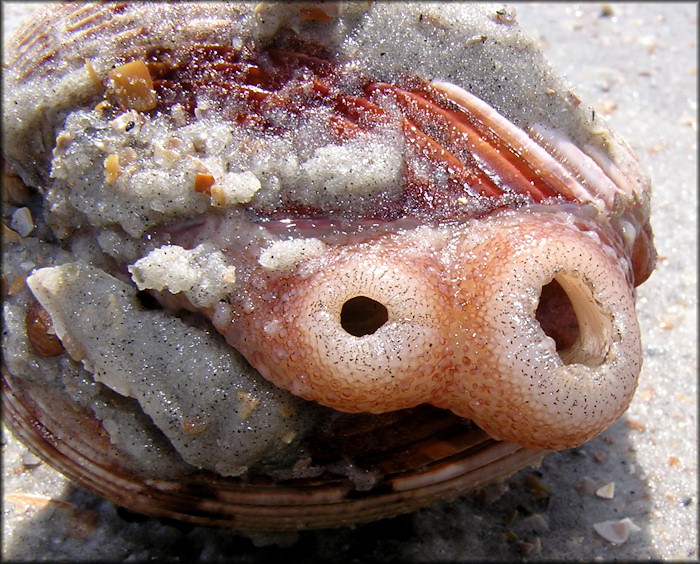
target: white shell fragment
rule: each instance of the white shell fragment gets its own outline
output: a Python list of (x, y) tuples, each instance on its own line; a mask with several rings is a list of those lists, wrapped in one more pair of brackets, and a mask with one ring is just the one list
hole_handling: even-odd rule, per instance
[(612, 520), (596, 523), (593, 526), (596, 532), (606, 540), (616, 545), (620, 545), (624, 543), (628, 540), (630, 534), (641, 530), (642, 529), (628, 518), (624, 518), (617, 521)]
[(606, 499), (611, 499), (614, 497), (615, 483), (611, 482), (597, 489), (595, 493), (598, 497)]
[(22, 207), (15, 211), (10, 218), (9, 227), (16, 232), (22, 237), (28, 236), (34, 229), (34, 224), (30, 210), (26, 207)]

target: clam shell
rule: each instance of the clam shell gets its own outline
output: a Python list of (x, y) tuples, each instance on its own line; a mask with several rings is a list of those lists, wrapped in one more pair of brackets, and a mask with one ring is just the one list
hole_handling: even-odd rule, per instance
[[(281, 483), (264, 477), (254, 477), (249, 480), (226, 478), (204, 471), (187, 474), (170, 480), (133, 474), (130, 468), (123, 466), (123, 453), (115, 452), (90, 412), (75, 413), (75, 406), (68, 402), (52, 406), (48, 416), (44, 407), (35, 403), (36, 389), (27, 389), (7, 378), (3, 380), (3, 408), (6, 423), (20, 439), (52, 466), (77, 484), (130, 510), (156, 517), (165, 517), (205, 526), (229, 528), (241, 531), (287, 531), (334, 527), (370, 521), (414, 510), (438, 501), (452, 500), (464, 492), (505, 478), (524, 466), (538, 465), (545, 453), (490, 439), (482, 430), (466, 427), (457, 417), (420, 410), (399, 415), (381, 430), (354, 428), (339, 440), (340, 446), (363, 444), (371, 445), (371, 449), (360, 452), (362, 465), (358, 472), (383, 476), (370, 490), (360, 491), (346, 478), (336, 476), (289, 480)], [(402, 440), (387, 440), (387, 435), (400, 435)], [(338, 452), (330, 451), (326, 456), (338, 458)], [(85, 438), (86, 428), (94, 434)], [(423, 429), (415, 429), (417, 420)]]
[[(459, 231), (465, 256), (480, 248), (465, 242), (478, 230), (445, 229), (445, 225), (490, 225), (526, 209), (549, 224), (595, 236), (628, 293), (650, 275), (655, 257), (648, 220), (650, 186), (628, 146), (554, 77), (531, 41), (520, 33), (509, 11), (489, 6), (349, 3), (336, 13), (323, 4), (66, 4), (48, 9), (11, 39), (6, 57), (4, 157), (39, 199), (36, 236), (6, 250), (7, 280), (27, 279), (28, 287), (14, 288), (5, 305), (7, 359), (3, 367), (3, 414), (10, 427), (45, 460), (82, 486), (137, 512), (241, 530), (287, 530), (336, 526), (405, 512), (503, 478), (563, 444), (520, 445), (492, 438), (468, 419), (420, 401), (382, 414), (344, 413), (300, 399), (262, 380), (246, 359), (273, 382), (295, 393), (294, 382), (282, 385), (268, 364), (275, 346), (262, 339), (244, 343), (262, 330), (246, 317), (287, 274), (302, 289), (326, 248), (362, 247), (369, 236), (384, 241), (423, 222), (430, 239), (450, 248), (456, 240), (434, 234)], [(201, 384), (189, 382), (196, 353), (166, 352), (164, 334), (203, 355), (207, 379)], [(188, 284), (170, 279), (165, 259), (198, 265)], [(375, 152), (344, 177), (339, 168), (365, 150), (352, 142), (370, 137)], [(253, 174), (243, 166), (262, 155), (269, 160)], [(152, 313), (137, 286), (160, 301)], [(332, 153), (336, 169), (324, 177), (324, 159)], [(251, 293), (227, 309), (225, 295)], [(250, 331), (227, 332), (234, 316)], [(151, 382), (159, 371), (186, 378)], [(273, 318), (264, 317), (266, 335), (279, 330)], [(164, 178), (171, 182), (167, 192), (148, 189)], [(201, 271), (218, 283), (204, 292)], [(212, 326), (244, 353), (231, 352)], [(160, 353), (159, 365), (142, 350), (151, 346)], [(236, 147), (234, 166), (220, 156)], [(211, 389), (197, 404), (198, 386)], [(303, 241), (287, 253), (286, 240)], [(133, 343), (147, 333), (153, 342)], [(228, 370), (236, 382), (227, 391)], [(293, 178), (291, 190), (278, 180)]]

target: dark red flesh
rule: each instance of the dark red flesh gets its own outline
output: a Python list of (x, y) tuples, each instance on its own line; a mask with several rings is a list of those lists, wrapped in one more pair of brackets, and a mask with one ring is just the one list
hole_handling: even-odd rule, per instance
[[(378, 82), (369, 77), (349, 76), (339, 63), (333, 62), (323, 46), (301, 40), (291, 33), (282, 35), (274, 44), (258, 50), (245, 48), (238, 50), (226, 46), (202, 45), (189, 48), (184, 59), (179, 53), (177, 64), (172, 63), (172, 53), (162, 50), (153, 51), (147, 61), (159, 102), (155, 112), (180, 104), (193, 117), (197, 94), (205, 92), (224, 107), (231, 122), (265, 133), (276, 133), (279, 127), (269, 119), (269, 111), (281, 108), (288, 112), (300, 114), (321, 107), (333, 109), (327, 132), (339, 142), (392, 121), (399, 123), (413, 157), (406, 157), (402, 196), (364, 214), (361, 219), (393, 220), (403, 217), (438, 217), (443, 220), (458, 219), (475, 215), (473, 201), (478, 201), (479, 214), (487, 213), (501, 206), (504, 193), (523, 197), (523, 203), (536, 202), (557, 195), (492, 135), (471, 123), (425, 82), (411, 77), (404, 80), (402, 86)], [(274, 217), (319, 217), (329, 212), (293, 201), (284, 201), (274, 210), (265, 209), (265, 214)], [(413, 165), (416, 158), (447, 171), (446, 182), (439, 185)], [(389, 96), (400, 110), (401, 116), (392, 115), (378, 103), (378, 98)], [(483, 170), (477, 162), (484, 160), (492, 165), (490, 171)], [(493, 168), (499, 171), (494, 179)]]

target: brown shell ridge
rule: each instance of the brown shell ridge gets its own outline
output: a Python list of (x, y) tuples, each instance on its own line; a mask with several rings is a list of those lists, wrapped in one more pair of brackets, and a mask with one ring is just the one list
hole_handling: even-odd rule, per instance
[[(211, 45), (197, 45), (190, 50), (191, 60), (169, 68), (162, 58), (165, 53), (154, 53), (148, 63), (152, 71), (159, 101), (157, 112), (175, 103), (182, 103), (192, 116), (195, 108), (194, 92), (206, 87), (217, 98), (233, 97), (245, 101), (247, 109), (227, 116), (231, 121), (246, 123), (256, 127), (268, 128), (266, 114), (272, 108), (283, 108), (287, 111), (295, 112), (303, 99), (307, 104), (329, 106), (335, 112), (329, 125), (339, 139), (347, 139), (396, 118), (383, 109), (380, 99), (389, 95), (401, 110), (400, 122), (405, 137), (427, 160), (448, 170), (447, 186), (434, 186), (418, 179), (412, 171), (412, 163), (407, 163), (405, 192), (410, 206), (437, 208), (459, 208), (459, 199), (476, 197), (497, 198), (508, 193), (517, 193), (538, 202), (556, 196), (576, 201), (582, 190), (568, 173), (550, 174), (547, 167), (563, 168), (542, 150), (535, 152), (534, 142), (518, 129), (519, 136), (513, 133), (516, 128), (499, 115), (499, 128), (488, 126), (497, 112), (490, 108), (476, 113), (473, 107), (468, 110), (448, 98), (459, 110), (451, 109), (438, 99), (437, 90), (424, 84), (415, 91), (365, 78), (357, 85), (363, 93), (352, 94), (334, 85), (334, 76), (343, 73), (337, 64), (304, 53), (265, 49), (252, 58), (234, 50)], [(409, 82), (421, 83), (412, 78)]]
[(399, 472), (381, 481), (376, 488), (365, 492), (356, 492), (345, 479), (328, 480), (302, 479), (281, 483), (258, 479), (251, 483), (240, 480), (226, 480), (209, 473), (183, 477), (176, 482), (159, 479), (145, 479), (130, 475), (118, 466), (102, 467), (53, 433), (45, 420), (39, 421), (23, 403), (21, 392), (3, 375), (3, 418), (36, 452), (67, 476), (92, 492), (107, 497), (132, 510), (157, 517), (167, 517), (195, 524), (245, 530), (293, 530), (332, 527), (367, 521), (411, 511), (433, 501), (454, 499), (467, 487), (477, 487), (508, 476), (515, 469), (530, 465), (537, 465), (546, 452), (522, 448), (515, 445), (490, 439), (480, 430), (474, 435), (469, 447), (446, 459), (438, 459), (422, 468), (409, 472)]
[[(453, 84), (434, 81), (431, 86), (411, 78), (406, 83), (420, 86), (408, 88), (363, 78), (357, 86), (363, 94), (353, 94), (334, 85), (343, 72), (341, 65), (304, 52), (267, 48), (253, 55), (211, 45), (192, 46), (190, 62), (167, 69), (159, 60), (149, 62), (155, 74), (154, 86), (159, 90), (159, 108), (173, 104), (183, 92), (195, 92), (203, 87), (220, 89), (216, 96), (233, 96), (246, 102), (249, 111), (228, 116), (231, 120), (265, 128), (267, 111), (276, 107), (295, 112), (301, 98), (311, 105), (330, 106), (335, 112), (329, 125), (339, 139), (348, 139), (394, 118), (384, 109), (381, 99), (388, 95), (401, 110), (399, 119), (406, 140), (429, 161), (448, 170), (447, 186), (432, 186), (416, 176), (408, 162), (405, 177), (407, 198), (403, 205), (456, 211), (459, 199), (476, 197), (497, 198), (509, 193), (519, 194), (535, 202), (567, 200), (581, 203), (590, 202), (608, 213), (612, 212), (616, 193), (634, 197), (634, 187), (614, 164), (591, 146), (585, 152), (541, 126), (533, 126), (531, 135), (517, 127), (483, 101)], [(190, 113), (194, 112), (195, 100), (191, 97), (184, 102)]]

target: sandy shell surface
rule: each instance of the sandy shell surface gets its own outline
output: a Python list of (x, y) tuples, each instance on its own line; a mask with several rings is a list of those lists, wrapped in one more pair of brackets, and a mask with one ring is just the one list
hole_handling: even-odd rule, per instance
[[(526, 469), (499, 485), (412, 514), (352, 528), (274, 536), (241, 537), (228, 532), (175, 524), (130, 514), (71, 485), (32, 455), (3, 429), (3, 558), (9, 560), (209, 560), (227, 558), (243, 562), (260, 562), (279, 558), (403, 562), (527, 559), (697, 559), (697, 335), (696, 302), (697, 280), (697, 4), (570, 4), (517, 4), (518, 18), (525, 30), (537, 36), (557, 71), (567, 76), (581, 98), (593, 104), (630, 143), (651, 175), (654, 184), (652, 222), (660, 257), (656, 272), (638, 291), (637, 303), (646, 358), (637, 394), (628, 413), (602, 436), (582, 447), (548, 456), (538, 470)], [(6, 33), (35, 8), (32, 4), (4, 3), (4, 20)], [(599, 532), (612, 531), (607, 540)]]

